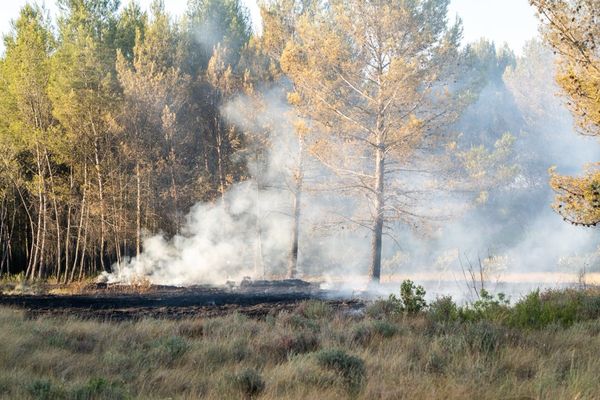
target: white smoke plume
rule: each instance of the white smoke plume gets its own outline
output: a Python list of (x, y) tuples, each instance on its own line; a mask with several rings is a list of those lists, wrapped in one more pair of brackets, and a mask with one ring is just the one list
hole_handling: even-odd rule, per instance
[[(113, 273), (104, 277), (111, 282), (130, 282), (144, 278), (155, 284), (189, 285), (194, 284), (219, 284), (249, 276), (255, 278), (284, 276), (290, 247), (292, 222), (291, 214), (293, 174), (298, 161), (298, 140), (294, 130), (294, 116), (280, 89), (262, 94), (262, 102), (241, 95), (222, 107), (222, 114), (241, 129), (258, 135), (256, 148), (249, 144), (243, 155), (252, 179), (232, 186), (221, 201), (198, 204), (190, 211), (184, 227), (179, 234), (170, 239), (158, 234), (144, 239), (142, 254), (113, 267)], [(523, 204), (522, 238), (516, 244), (500, 233), (505, 225), (502, 213), (459, 215), (453, 220), (441, 222), (436, 235), (423, 238), (401, 223), (392, 223), (393, 237), (387, 236), (384, 243), (383, 278), (395, 281), (382, 291), (398, 291), (398, 280), (411, 277), (433, 293), (451, 293), (458, 297), (466, 290), (460, 257), (476, 262), (491, 255), (505, 261), (500, 273), (516, 272), (529, 273), (536, 271), (554, 272), (561, 271), (561, 260), (594, 251), (597, 245), (596, 233), (591, 230), (570, 226), (551, 210), (552, 194), (544, 174), (535, 204)], [(303, 194), (300, 243), (299, 268), (302, 276), (329, 281), (333, 287), (343, 287), (350, 291), (366, 282), (371, 236), (370, 230), (346, 223), (356, 208), (361, 207), (361, 200), (332, 192), (310, 189), (328, 173), (306, 154), (306, 189)], [(575, 173), (584, 162), (597, 159), (596, 144), (575, 135), (568, 111), (562, 106), (561, 125), (544, 127), (553, 133), (550, 141), (536, 140), (527, 142), (528, 150), (547, 161), (547, 167), (557, 165), (566, 173)], [(496, 99), (485, 91), (479, 101), (494, 107)], [(531, 283), (512, 290), (502, 289), (518, 296), (521, 289), (530, 290), (537, 284)], [(432, 206), (441, 209), (445, 208), (447, 198), (441, 195)], [(505, 239), (503, 244), (496, 241), (498, 237)], [(523, 137), (523, 132), (512, 132)]]

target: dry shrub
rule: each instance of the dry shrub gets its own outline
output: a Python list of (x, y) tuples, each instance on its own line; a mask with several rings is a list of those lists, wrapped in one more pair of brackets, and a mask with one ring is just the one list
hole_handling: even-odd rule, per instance
[(312, 352), (318, 349), (320, 345), (319, 337), (310, 332), (282, 332), (273, 337), (265, 337), (263, 341), (258, 346), (258, 353), (271, 360), (276, 363), (280, 363), (285, 361), (291, 356)]
[(192, 320), (188, 321), (184, 321), (178, 325), (178, 332), (180, 336), (185, 337), (191, 339), (195, 339), (202, 338), (204, 334), (204, 324), (202, 320)]
[(331, 306), (325, 302), (317, 300), (310, 300), (301, 303), (296, 309), (295, 312), (300, 315), (310, 320), (319, 320), (329, 318), (333, 315), (333, 310)]

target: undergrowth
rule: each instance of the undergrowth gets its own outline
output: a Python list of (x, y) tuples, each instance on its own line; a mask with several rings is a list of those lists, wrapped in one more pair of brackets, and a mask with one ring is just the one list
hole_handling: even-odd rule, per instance
[(400, 399), (406, 398), (449, 399), (478, 398), (600, 398), (597, 375), (600, 365), (597, 349), (600, 345), (600, 294), (596, 289), (534, 292), (510, 305), (504, 296), (482, 292), (479, 300), (469, 305), (458, 305), (449, 297), (441, 297), (427, 305), (423, 289), (409, 282), (403, 285), (399, 295), (371, 303), (362, 315), (334, 309), (330, 304), (316, 301), (302, 303), (293, 311), (270, 315), (262, 319), (253, 319), (237, 314), (216, 318), (173, 321), (151, 319), (116, 323), (45, 317), (31, 320), (19, 311), (0, 307), (0, 398), (5, 399), (299, 399), (315, 398)]

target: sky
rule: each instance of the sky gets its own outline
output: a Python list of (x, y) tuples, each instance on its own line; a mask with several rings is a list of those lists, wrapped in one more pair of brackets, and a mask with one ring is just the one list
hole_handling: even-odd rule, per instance
[[(528, 0), (451, 0), (449, 17), (459, 16), (463, 20), (464, 38), (465, 43), (476, 41), (483, 36), (499, 44), (506, 43), (519, 54), (526, 41), (538, 35), (538, 23), (533, 9), (529, 4)], [(10, 30), (10, 21), (17, 17), (20, 9), (28, 0), (9, 0), (0, 2), (0, 32), (4, 34)], [(166, 9), (174, 15), (181, 15), (186, 8), (187, 0), (165, 0)], [(254, 21), (260, 19), (256, 0), (242, 0), (249, 9)], [(45, 0), (45, 4), (51, 11), (56, 12), (55, 0)], [(138, 0), (144, 7), (148, 7), (152, 0)], [(3, 43), (0, 43), (0, 52), (3, 52)], [(127, 4), (127, 0), (121, 2)]]

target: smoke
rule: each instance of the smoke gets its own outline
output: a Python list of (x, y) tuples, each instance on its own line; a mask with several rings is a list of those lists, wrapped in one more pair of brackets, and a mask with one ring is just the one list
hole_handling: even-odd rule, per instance
[[(335, 176), (309, 154), (311, 137), (305, 137), (305, 151), (301, 153), (296, 128), (298, 117), (285, 101), (285, 89), (267, 89), (258, 96), (238, 96), (222, 107), (222, 115), (246, 134), (244, 150), (236, 155), (245, 161), (252, 179), (231, 186), (223, 198), (213, 203), (198, 204), (192, 208), (180, 233), (170, 238), (161, 235), (149, 236), (143, 242), (143, 254), (114, 266), (113, 273), (104, 277), (110, 282), (130, 282), (144, 278), (155, 284), (187, 285), (196, 284), (220, 284), (245, 277), (281, 277), (285, 274), (291, 242), (293, 196), (301, 154), (303, 158), (305, 188), (302, 194), (299, 270), (301, 275), (327, 281), (329, 286), (349, 291), (364, 286), (368, 266), (371, 231), (354, 223), (357, 214), (368, 208), (356, 193), (325, 190)], [(560, 99), (553, 97), (542, 104), (531, 88), (520, 91), (513, 78), (505, 76), (503, 82), (490, 82), (457, 126), (466, 130), (484, 126), (499, 135), (508, 130), (516, 137), (515, 158), (523, 170), (510, 185), (494, 190), (488, 203), (447, 221), (432, 222), (429, 236), (422, 235), (401, 221), (390, 223), (384, 243), (383, 279), (394, 282), (382, 288), (382, 292), (397, 291), (399, 279), (412, 278), (436, 294), (451, 293), (460, 298), (466, 287), (463, 272), (466, 260), (478, 265), (480, 259), (488, 281), (502, 281), (502, 274), (544, 272), (576, 272), (579, 267), (567, 261), (596, 251), (597, 239), (594, 231), (569, 225), (550, 209), (553, 194), (548, 185), (547, 168), (556, 164), (563, 173), (577, 173), (585, 162), (596, 160), (600, 154), (591, 141), (574, 134), (572, 118)], [(433, 195), (421, 209), (443, 210), (449, 206), (450, 196)], [(559, 89), (549, 82), (554, 72), (550, 67), (545, 78), (532, 86), (540, 92)], [(400, 176), (394, 182), (416, 189), (424, 184), (425, 178)], [(536, 282), (502, 290), (517, 295), (536, 286)], [(530, 103), (541, 109), (553, 107), (551, 120), (536, 115)], [(474, 199), (465, 196), (461, 200), (466, 203)], [(505, 122), (496, 130), (497, 119)], [(539, 286), (550, 285), (539, 281)]]
[[(267, 193), (261, 193), (258, 198), (253, 182), (244, 182), (233, 187), (226, 195), (222, 202), (211, 204), (198, 204), (190, 212), (181, 233), (169, 239), (159, 235), (146, 238), (143, 243), (143, 253), (137, 257), (115, 266), (115, 274), (107, 276), (109, 282), (130, 282), (145, 278), (156, 284), (184, 285), (204, 283), (222, 284), (229, 280), (239, 280), (246, 276), (255, 276), (260, 273), (255, 262), (257, 222), (257, 201), (274, 204), (281, 200)], [(272, 262), (277, 260), (277, 254), (288, 244), (287, 235), (290, 228), (287, 219), (273, 214), (264, 216), (260, 222), (263, 240), (262, 248), (263, 256)]]

